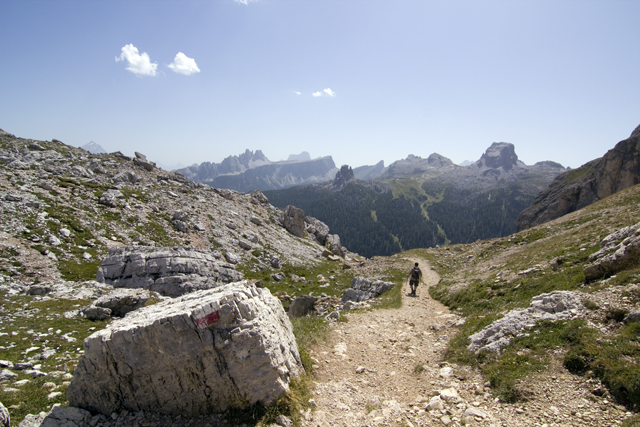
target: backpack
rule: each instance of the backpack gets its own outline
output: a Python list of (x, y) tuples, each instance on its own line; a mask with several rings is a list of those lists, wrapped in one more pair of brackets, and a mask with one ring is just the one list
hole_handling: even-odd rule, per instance
[(420, 270), (417, 266), (412, 269), (411, 278), (414, 280), (418, 281), (420, 278), (421, 271)]

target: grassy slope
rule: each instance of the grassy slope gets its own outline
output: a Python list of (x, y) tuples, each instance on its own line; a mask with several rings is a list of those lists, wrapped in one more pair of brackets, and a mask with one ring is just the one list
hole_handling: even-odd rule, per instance
[[(636, 292), (625, 291), (625, 285), (640, 282), (640, 267), (622, 272), (608, 279), (585, 284), (582, 271), (587, 262), (588, 256), (598, 250), (601, 239), (612, 232), (640, 221), (640, 186), (636, 186), (578, 211), (537, 227), (503, 238), (438, 249), (416, 250), (415, 253), (428, 259), (443, 279), (431, 292), (432, 296), (467, 317), (467, 321), (451, 344), (448, 355), (451, 360), (476, 366), (482, 370), (504, 401), (515, 401), (522, 397), (522, 391), (516, 387), (517, 379), (548, 366), (551, 350), (559, 350), (565, 366), (572, 372), (599, 378), (618, 401), (635, 410), (640, 407), (640, 326), (619, 323), (624, 313), (611, 307), (602, 317), (611, 323), (605, 325), (591, 325), (581, 320), (538, 324), (534, 336), (515, 339), (510, 346), (499, 355), (485, 353), (473, 354), (467, 351), (468, 336), (480, 330), (512, 309), (528, 306), (532, 297), (552, 290), (579, 290), (587, 295), (586, 306), (593, 310), (605, 310), (588, 301), (588, 295), (606, 291), (609, 287), (620, 287), (623, 297), (637, 305), (640, 299)], [(562, 258), (562, 265), (554, 271), (549, 263), (556, 257)], [(541, 270), (527, 274), (517, 274), (532, 267)], [(602, 337), (602, 329), (609, 331), (606, 337)]]

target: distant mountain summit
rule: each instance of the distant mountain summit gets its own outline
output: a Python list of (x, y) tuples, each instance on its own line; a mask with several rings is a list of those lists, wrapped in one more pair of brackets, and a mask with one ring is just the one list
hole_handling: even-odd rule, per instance
[[(337, 170), (335, 164), (330, 156), (311, 160), (308, 152), (289, 156), (289, 160), (280, 162), (272, 162), (259, 150), (254, 152), (247, 149), (244, 153), (237, 156), (229, 156), (220, 163), (203, 162), (177, 171), (195, 182), (209, 185), (215, 188), (224, 188), (247, 193), (254, 190), (273, 190), (328, 181), (333, 179)], [(297, 158), (302, 160), (291, 160)]]
[(221, 175), (229, 175), (238, 174), (253, 168), (271, 163), (267, 157), (263, 154), (261, 150), (253, 151), (246, 149), (245, 152), (237, 156), (229, 156), (220, 163), (205, 162), (176, 170), (189, 179), (195, 182), (209, 184), (217, 177)]
[(375, 165), (371, 166), (368, 165), (357, 167), (353, 169), (354, 177), (358, 179), (365, 180), (371, 180), (375, 179), (379, 177), (385, 173), (387, 169), (384, 165), (384, 161), (382, 160)]
[(290, 161), (307, 161), (311, 160), (311, 157), (309, 153), (305, 151), (301, 153), (296, 155), (294, 154), (289, 155), (289, 156), (287, 160)]
[(396, 161), (391, 164), (381, 178), (386, 179), (394, 179), (416, 175), (420, 175), (424, 178), (437, 176), (447, 171), (458, 167), (449, 159), (437, 153), (433, 153), (428, 158), (424, 159), (418, 156), (411, 154), (405, 159)]
[(484, 167), (496, 169), (501, 168), (506, 171), (510, 170), (514, 167), (519, 166), (525, 166), (523, 162), (519, 161), (515, 151), (514, 145), (510, 143), (500, 142), (494, 142), (485, 152), (479, 160), (473, 164), (480, 168)]
[(90, 141), (90, 142), (81, 147), (79, 147), (93, 154), (100, 154), (107, 153), (100, 145), (93, 141)]
[(523, 230), (549, 221), (577, 210), (620, 191), (640, 183), (640, 125), (633, 131), (628, 139), (621, 141), (601, 158), (593, 160), (576, 169), (568, 171), (560, 175), (543, 191), (537, 195), (532, 205), (522, 212), (518, 220), (518, 229)]

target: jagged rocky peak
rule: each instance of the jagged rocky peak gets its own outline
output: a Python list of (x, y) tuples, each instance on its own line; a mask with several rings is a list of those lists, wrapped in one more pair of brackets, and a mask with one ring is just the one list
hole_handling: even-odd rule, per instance
[(428, 164), (435, 167), (442, 167), (453, 166), (454, 164), (450, 159), (441, 155), (437, 153), (432, 153), (427, 159)]
[(311, 160), (311, 156), (309, 155), (311, 154), (306, 151), (301, 152), (303, 153), (297, 154), (292, 154), (288, 157), (287, 161), (307, 161)]
[(247, 148), (244, 153), (239, 156), (239, 159), (242, 164), (247, 166), (253, 163), (259, 162), (263, 163), (265, 162), (270, 162), (261, 150), (256, 150), (255, 153)]
[(105, 151), (100, 145), (93, 141), (91, 141), (83, 146), (79, 148), (81, 148), (93, 154), (97, 154), (106, 153), (106, 149)]
[(505, 170), (510, 170), (514, 167), (523, 164), (519, 161), (515, 152), (515, 148), (513, 144), (504, 142), (494, 142), (476, 163), (477, 167), (486, 167), (496, 169), (501, 167)]
[(640, 137), (640, 125), (638, 125), (631, 134), (630, 137), (631, 138), (633, 138)]
[(354, 179), (354, 173), (351, 167), (347, 165), (343, 165), (340, 169), (336, 174), (334, 181), (334, 187), (341, 187), (345, 185), (350, 180)]

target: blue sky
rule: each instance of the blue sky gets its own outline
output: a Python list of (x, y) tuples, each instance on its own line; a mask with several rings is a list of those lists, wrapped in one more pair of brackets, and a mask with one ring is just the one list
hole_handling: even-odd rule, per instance
[(332, 155), (337, 165), (359, 166), (384, 160), (387, 165), (410, 154), (426, 157), (434, 151), (458, 162), (478, 159), (492, 142), (513, 142), (520, 159), (528, 164), (550, 159), (574, 168), (605, 153), (640, 124), (640, 2), (632, 0), (513, 0), (509, 1), (309, 0), (179, 0), (0, 0), (0, 128), (25, 138), (56, 139), (77, 147), (94, 140), (108, 151), (139, 152), (164, 165), (219, 162), (225, 157), (260, 148), (274, 162), (306, 150), (314, 157)]

